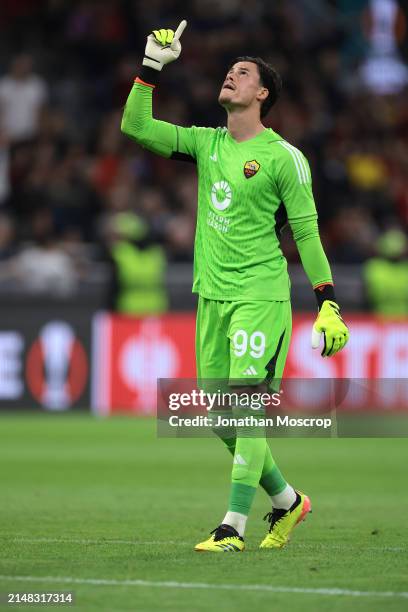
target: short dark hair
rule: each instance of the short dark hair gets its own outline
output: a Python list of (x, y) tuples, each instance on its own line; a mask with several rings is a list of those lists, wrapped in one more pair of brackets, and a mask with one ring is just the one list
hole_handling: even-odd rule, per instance
[(229, 69), (235, 64), (239, 62), (250, 62), (257, 65), (260, 79), (262, 86), (268, 89), (269, 93), (268, 97), (263, 102), (261, 106), (260, 116), (263, 118), (267, 115), (269, 111), (276, 102), (280, 94), (282, 87), (282, 80), (280, 74), (269, 64), (259, 57), (245, 56), (241, 56), (234, 59), (229, 65)]

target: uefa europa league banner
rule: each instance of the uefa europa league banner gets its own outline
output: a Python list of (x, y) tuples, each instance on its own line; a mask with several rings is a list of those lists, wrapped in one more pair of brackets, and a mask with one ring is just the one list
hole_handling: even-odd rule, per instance
[(55, 308), (38, 304), (32, 307), (28, 314), (26, 304), (1, 307), (0, 334), (0, 409), (8, 410), (25, 409), (44, 409), (56, 412), (79, 408), (90, 408), (90, 352), (92, 313), (89, 309), (81, 308), (75, 309), (70, 305), (59, 305)]

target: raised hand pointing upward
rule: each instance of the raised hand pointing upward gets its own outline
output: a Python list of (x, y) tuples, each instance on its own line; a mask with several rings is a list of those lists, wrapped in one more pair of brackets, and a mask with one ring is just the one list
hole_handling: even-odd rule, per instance
[(181, 52), (181, 47), (180, 38), (187, 25), (187, 20), (182, 20), (174, 33), (172, 29), (166, 29), (154, 30), (147, 38), (147, 42), (145, 50), (145, 55), (143, 61), (143, 65), (154, 69), (160, 71), (164, 65), (170, 63), (178, 58)]

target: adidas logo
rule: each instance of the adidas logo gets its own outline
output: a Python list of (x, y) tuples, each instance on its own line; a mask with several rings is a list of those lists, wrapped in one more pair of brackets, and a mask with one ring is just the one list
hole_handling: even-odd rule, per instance
[(243, 465), (247, 465), (246, 461), (244, 459), (241, 455), (238, 454), (234, 456), (233, 464)]
[(217, 162), (217, 154), (215, 153), (212, 155), (210, 155), (210, 159), (215, 162)]
[(257, 375), (257, 372), (253, 366), (251, 366), (244, 371), (244, 375)]
[(217, 543), (217, 547), (223, 549), (224, 552), (240, 552), (240, 549), (235, 545), (231, 543)]

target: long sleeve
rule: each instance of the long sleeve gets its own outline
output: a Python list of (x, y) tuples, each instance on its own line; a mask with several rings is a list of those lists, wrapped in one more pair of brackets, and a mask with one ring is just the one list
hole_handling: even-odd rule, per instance
[(276, 168), (276, 180), (280, 195), (285, 206), (288, 218), (304, 270), (315, 292), (319, 305), (322, 297), (332, 299), (334, 295), (331, 270), (319, 236), (316, 207), (312, 191), (311, 176), (309, 165), (306, 159), (300, 151), (285, 141), (280, 142), (281, 149)]
[(157, 154), (167, 158), (183, 159), (187, 161), (195, 161), (197, 156), (197, 137), (203, 128), (189, 127), (191, 128), (182, 127), (153, 118), (152, 107), (152, 93), (155, 86), (147, 84), (140, 79), (136, 79), (127, 100), (122, 119), (121, 126), (122, 132), (136, 141), (143, 147)]
[(308, 278), (314, 289), (322, 285), (333, 283), (330, 266), (321, 242), (316, 218), (293, 220), (290, 223), (294, 239), (296, 243), (303, 267)]

